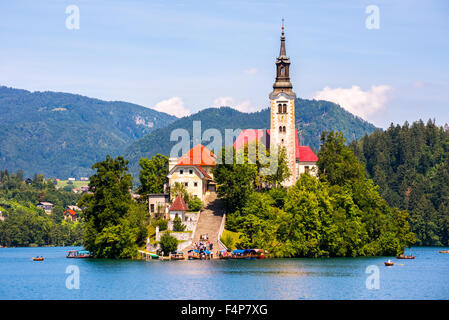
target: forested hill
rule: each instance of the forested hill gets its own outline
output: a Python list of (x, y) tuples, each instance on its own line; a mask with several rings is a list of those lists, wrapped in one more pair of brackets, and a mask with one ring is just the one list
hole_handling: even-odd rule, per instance
[(449, 245), (449, 128), (438, 127), (430, 120), (426, 125), (421, 120), (410, 125), (406, 123), (402, 126), (392, 126), (384, 132), (375, 132), (350, 145), (357, 156), (365, 163), (368, 174), (380, 188), (381, 195), (390, 205), (410, 212), (412, 230), (417, 236), (420, 245)]
[[(188, 130), (192, 137), (193, 121), (201, 121), (202, 132), (209, 128), (217, 128), (224, 135), (224, 129), (257, 129), (270, 128), (270, 119), (269, 108), (261, 111), (252, 113), (243, 113), (227, 107), (205, 109), (193, 115), (175, 121), (166, 127), (156, 130), (137, 141), (127, 148), (125, 152), (125, 158), (131, 161), (131, 170), (137, 173), (137, 164), (140, 157), (150, 157), (158, 153), (169, 155), (171, 149), (176, 142), (170, 142), (170, 134), (174, 129), (181, 128)], [(376, 130), (375, 126), (355, 116), (332, 102), (301, 99), (295, 100), (296, 127), (300, 134), (301, 144), (310, 146), (317, 151), (319, 149), (320, 135), (323, 131), (337, 130), (343, 132), (348, 141), (352, 141)]]
[(0, 168), (4, 168), (10, 171), (22, 170), (26, 176), (31, 176), (36, 173), (42, 173), (49, 177), (56, 177), (60, 178), (88, 176), (92, 173), (91, 167), (94, 162), (103, 160), (107, 154), (117, 155), (128, 145), (135, 140), (174, 121), (176, 117), (134, 104), (115, 101), (109, 102), (73, 94), (53, 92), (32, 92), (0, 86)]

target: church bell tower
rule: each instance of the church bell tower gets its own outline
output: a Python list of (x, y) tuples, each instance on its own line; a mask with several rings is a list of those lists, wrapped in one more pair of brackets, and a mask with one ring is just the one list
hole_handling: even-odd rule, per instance
[(276, 79), (273, 85), (273, 91), (269, 94), (271, 108), (270, 135), (270, 149), (274, 151), (274, 148), (285, 147), (287, 155), (287, 160), (291, 175), (289, 179), (283, 183), (286, 186), (293, 186), (297, 179), (296, 158), (296, 139), (295, 135), (297, 134), (295, 127), (295, 101), (296, 95), (292, 90), (292, 86), (289, 75), (290, 61), (286, 54), (284, 27), (284, 19), (282, 19), (282, 27), (280, 51), (279, 57), (276, 60)]

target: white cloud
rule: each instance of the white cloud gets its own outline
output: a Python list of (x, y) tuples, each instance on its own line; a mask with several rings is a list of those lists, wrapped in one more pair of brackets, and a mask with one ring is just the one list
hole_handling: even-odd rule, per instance
[(164, 112), (178, 117), (182, 117), (190, 115), (191, 112), (185, 107), (184, 102), (180, 97), (173, 97), (159, 102), (155, 105), (153, 109), (157, 111)]
[(258, 71), (258, 69), (256, 68), (250, 68), (245, 70), (244, 69), (244, 73), (248, 75), (253, 75), (257, 73)]
[(231, 97), (218, 97), (220, 98), (216, 98), (213, 102), (213, 107), (218, 107), (227, 106), (242, 112), (250, 113), (251, 112), (259, 111), (261, 109), (256, 107), (251, 104), (250, 100), (245, 100), (237, 102)]
[(337, 88), (333, 89), (326, 86), (324, 89), (315, 93), (312, 98), (318, 100), (327, 100), (338, 104), (348, 111), (364, 119), (366, 119), (373, 115), (380, 113), (385, 109), (388, 99), (388, 94), (392, 87), (385, 85), (373, 85), (370, 90), (364, 91), (358, 86), (353, 85), (351, 88)]

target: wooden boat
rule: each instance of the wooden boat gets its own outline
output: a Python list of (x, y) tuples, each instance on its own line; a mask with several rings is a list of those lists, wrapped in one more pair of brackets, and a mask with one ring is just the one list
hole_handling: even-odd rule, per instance
[(201, 259), (200, 257), (200, 253), (199, 251), (195, 249), (196, 250), (189, 250), (188, 253), (188, 260), (194, 260)]
[(384, 266), (393, 266), (394, 264), (395, 263), (391, 261), (387, 261), (383, 263), (386, 265)]
[(411, 255), (407, 256), (408, 255), (402, 255), (402, 254), (398, 256), (395, 258), (400, 259), (415, 259), (415, 256)]
[(73, 251), (68, 251), (66, 258), (91, 258), (91, 255), (89, 251), (81, 250), (71, 250)]
[(440, 251), (438, 252), (440, 253), (449, 253), (449, 250), (442, 250)]
[(152, 253), (149, 254), (149, 255), (151, 259), (159, 259), (160, 256), (156, 254)]
[(171, 260), (185, 260), (184, 253), (181, 251), (175, 251), (177, 252), (172, 252), (171, 255)]
[(33, 261), (44, 261), (44, 257), (33, 257), (33, 259), (32, 257)]
[(232, 258), (232, 252), (228, 250), (223, 249), (223, 250), (217, 252), (217, 255), (219, 259), (221, 259), (228, 260)]
[(261, 249), (254, 249), (257, 259), (265, 259), (265, 250)]
[(258, 253), (253, 249), (242, 249), (240, 250), (233, 250), (232, 252), (231, 259), (258, 259)]

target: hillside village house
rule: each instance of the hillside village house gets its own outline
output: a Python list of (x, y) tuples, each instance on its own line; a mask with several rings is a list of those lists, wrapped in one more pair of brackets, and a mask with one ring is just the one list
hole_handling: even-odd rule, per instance
[(78, 206), (74, 205), (70, 205), (66, 207), (69, 209), (75, 211), (81, 211), (81, 210)]
[(167, 176), (169, 180), (169, 186), (172, 187), (176, 183), (180, 183), (184, 185), (189, 193), (198, 198), (204, 202), (206, 196), (211, 192), (216, 192), (216, 184), (213, 178), (212, 169), (216, 166), (215, 156), (211, 151), (202, 145), (198, 144), (188, 152), (179, 158), (169, 158), (169, 172)]
[(38, 207), (44, 210), (47, 214), (51, 214), (51, 211), (54, 205), (52, 203), (48, 202), (40, 202), (37, 204), (37, 208)]
[(76, 222), (78, 220), (79, 216), (77, 212), (73, 210), (69, 209), (62, 214), (64, 214), (64, 218), (65, 220), (69, 220), (73, 222)]

